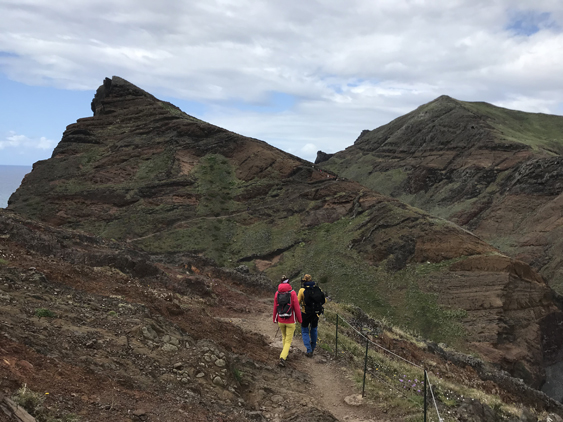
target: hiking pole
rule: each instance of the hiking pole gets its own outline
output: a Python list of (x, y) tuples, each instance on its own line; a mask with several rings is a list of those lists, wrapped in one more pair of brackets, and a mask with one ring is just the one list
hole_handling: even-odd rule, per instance
[(276, 338), (278, 333), (280, 328), (279, 329), (279, 324), (276, 332), (276, 333), (274, 337), (274, 341)]

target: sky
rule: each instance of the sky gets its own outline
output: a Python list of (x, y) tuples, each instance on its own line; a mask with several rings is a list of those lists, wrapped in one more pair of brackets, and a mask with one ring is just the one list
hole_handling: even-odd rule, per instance
[(336, 152), (352, 144), (363, 129), (374, 129), (444, 94), (464, 101), (486, 101), (499, 106), (533, 112), (563, 115), (563, 2), (559, 0), (289, 0), (111, 0), (0, 0), (0, 165), (27, 165), (50, 157), (66, 126), (81, 118), (91, 116), (90, 101), (105, 77), (120, 76), (163, 100), (170, 101), (193, 116), (247, 136), (258, 138), (305, 159), (314, 160), (317, 151)]

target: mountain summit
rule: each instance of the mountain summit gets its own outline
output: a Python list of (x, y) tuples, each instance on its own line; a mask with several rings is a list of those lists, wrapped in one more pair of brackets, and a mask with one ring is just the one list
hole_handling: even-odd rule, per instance
[[(34, 219), (119, 240), (165, 261), (182, 254), (201, 254), (221, 265), (261, 273), (275, 280), (283, 273), (296, 280), (305, 272), (312, 274), (334, 298), (352, 303), (438, 341), (460, 343), (537, 387), (543, 382), (545, 362), (559, 361), (558, 324), (563, 318), (542, 278), (523, 263), (509, 258), (474, 235), (452, 223), (378, 193), (255, 139), (245, 137), (189, 116), (170, 103), (163, 102), (119, 77), (105, 80), (92, 101), (93, 116), (69, 125), (50, 159), (38, 162), (9, 202), (8, 209)], [(378, 145), (388, 158), (393, 148), (426, 160), (423, 140), (435, 132), (420, 137), (417, 147), (402, 147), (389, 127), (384, 134), (363, 134), (357, 142), (358, 148), (371, 148)], [(453, 100), (444, 96), (430, 106), (441, 111), (435, 116), (452, 114), (467, 127), (478, 123)], [(451, 143), (450, 130), (443, 129), (432, 143), (450, 152), (462, 149), (458, 142)], [(493, 142), (481, 123), (483, 145)], [(405, 121), (401, 129), (416, 135), (416, 130)], [(429, 119), (426, 113), (420, 113), (419, 119)]]

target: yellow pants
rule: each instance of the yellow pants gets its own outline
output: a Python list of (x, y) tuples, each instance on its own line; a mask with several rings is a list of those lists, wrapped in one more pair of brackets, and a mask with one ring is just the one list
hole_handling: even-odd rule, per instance
[(283, 323), (277, 322), (280, 329), (282, 336), (283, 348), (279, 358), (286, 360), (289, 353), (290, 348), (295, 330), (295, 323), (285, 324), (287, 323)]

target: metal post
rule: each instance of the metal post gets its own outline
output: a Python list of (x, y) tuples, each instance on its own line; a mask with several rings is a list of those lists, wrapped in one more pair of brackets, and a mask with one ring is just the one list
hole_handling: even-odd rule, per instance
[(338, 324), (339, 316), (340, 315), (336, 314), (336, 338), (335, 355), (335, 359), (339, 358), (338, 357)]
[(365, 397), (365, 384), (367, 368), (368, 349), (369, 345), (369, 340), (366, 336), (366, 349), (365, 356), (364, 373), (363, 382), (362, 397)]
[(427, 377), (427, 372), (428, 371), (424, 370), (424, 422), (428, 421), (427, 420)]

